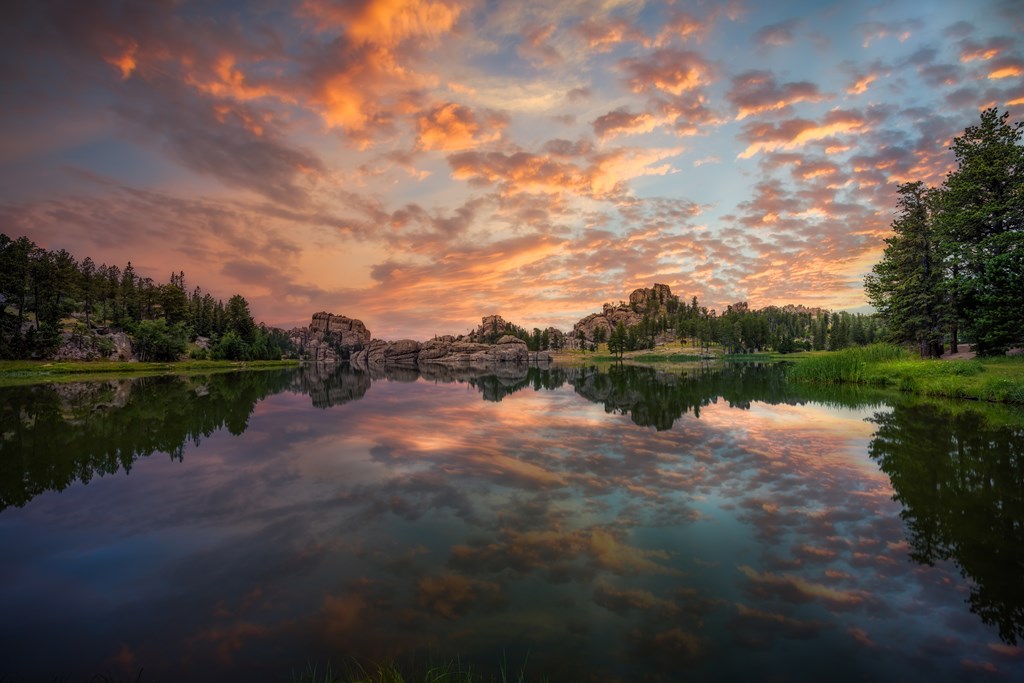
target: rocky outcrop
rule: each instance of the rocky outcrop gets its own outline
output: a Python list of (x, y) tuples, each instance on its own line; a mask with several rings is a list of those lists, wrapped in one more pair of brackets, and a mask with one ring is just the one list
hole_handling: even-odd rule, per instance
[(358, 352), (352, 356), (352, 363), (361, 366), (399, 366), (424, 368), (431, 365), (463, 368), (486, 367), (508, 364), (549, 364), (552, 357), (546, 352), (530, 352), (525, 342), (511, 335), (504, 335), (494, 344), (486, 344), (448, 336), (435, 338), (422, 343), (411, 340), (401, 340), (394, 342), (372, 340), (365, 350)]
[(505, 320), (499, 315), (489, 315), (482, 318), (482, 324), (465, 336), (465, 341), (476, 343), (494, 343), (503, 336), (511, 332), (515, 328), (513, 324)]
[(640, 324), (645, 316), (652, 318), (671, 311), (679, 304), (678, 297), (673, 295), (669, 286), (655, 283), (652, 288), (638, 288), (630, 294), (628, 303), (622, 302), (616, 305), (608, 303), (604, 303), (602, 312), (588, 315), (575, 324), (567, 342), (571, 348), (579, 348), (581, 343), (590, 343), (599, 338), (608, 339), (613, 331), (620, 322), (627, 328)]
[(354, 364), (365, 365), (391, 365), (411, 367), (416, 367), (421, 346), (420, 342), (406, 339), (391, 342), (375, 339), (370, 341), (366, 348), (353, 354), (351, 359)]
[(132, 361), (136, 360), (132, 346), (131, 338), (124, 332), (112, 332), (108, 331), (94, 334), (62, 333), (57, 351), (53, 355), (51, 359), (61, 361), (82, 361), (97, 360)]
[(670, 287), (667, 285), (655, 283), (652, 288), (640, 288), (635, 290), (630, 294), (629, 301), (630, 307), (639, 312), (652, 314), (658, 312), (661, 307), (667, 305), (673, 296)]
[(289, 339), (300, 351), (302, 356), (314, 362), (334, 363), (349, 359), (354, 354), (366, 348), (371, 343), (371, 334), (362, 321), (326, 312), (317, 312), (312, 317), (311, 323), (308, 327), (292, 329), (289, 333)]

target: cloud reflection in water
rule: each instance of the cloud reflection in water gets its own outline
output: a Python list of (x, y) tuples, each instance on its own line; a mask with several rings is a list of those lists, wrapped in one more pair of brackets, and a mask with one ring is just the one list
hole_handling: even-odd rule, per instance
[[(1019, 473), (1020, 431), (992, 419), (960, 424), (943, 413), (921, 416), (906, 402), (883, 406), (872, 395), (796, 393), (770, 369), (742, 367), (713, 372), (692, 368), (686, 376), (626, 368), (610, 375), (587, 370), (405, 381), (323, 370), (170, 380), (7, 393), (13, 410), (4, 413), (5, 510), (0, 513), (0, 538), (19, 560), (0, 569), (3, 612), (32, 616), (0, 622), (0, 640), (12, 673), (130, 672), (139, 665), (170, 678), (291, 672), (306, 662), (355, 655), (371, 662), (413, 656), (461, 657), (480, 669), (529, 658), (528, 672), (589, 679), (672, 678), (681, 666), (697, 680), (731, 680), (757, 676), (971, 680), (980, 670), (1011, 678), (1022, 671), (1021, 654), (968, 610), (973, 584), (958, 576), (962, 543), (920, 525), (935, 517), (913, 488), (915, 518), (900, 520), (911, 491), (891, 488), (924, 459), (886, 447), (922, 419), (984, 432), (1010, 450), (999, 475)], [(148, 407), (171, 410), (188, 446), (157, 445), (135, 426)], [(1019, 604), (1004, 572), (987, 578), (972, 568), (971, 576), (1012, 619)], [(113, 442), (129, 476), (87, 454), (91, 443)], [(929, 556), (934, 568), (913, 562), (923, 534), (944, 551)], [(30, 479), (40, 472), (67, 472), (32, 485), (19, 497), (11, 475)], [(86, 412), (98, 390), (123, 396), (108, 409)], [(81, 444), (48, 454), (38, 431), (45, 426), (56, 444)], [(182, 458), (141, 458), (156, 449)]]

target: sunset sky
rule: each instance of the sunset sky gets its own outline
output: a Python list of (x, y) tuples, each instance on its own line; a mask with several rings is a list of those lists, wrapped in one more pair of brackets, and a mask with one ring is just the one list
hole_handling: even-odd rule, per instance
[(277, 2), (43, 1), (6, 3), (0, 17), (0, 232), (123, 267), (130, 258), (137, 272), (163, 283), (174, 269), (219, 298), (244, 293), (257, 319), (284, 327), (303, 324), (319, 309), (362, 319), (377, 338), (464, 332), (492, 312), (525, 326), (570, 328), (575, 319), (657, 281), (715, 308), (744, 299), (754, 307), (790, 303), (850, 310), (865, 305), (861, 279), (879, 257), (893, 214), (896, 183), (920, 179), (937, 185), (953, 164), (949, 142), (990, 105), (1024, 116), (1024, 8), (1018, 0), (886, 2), (731, 2), (374, 0)]

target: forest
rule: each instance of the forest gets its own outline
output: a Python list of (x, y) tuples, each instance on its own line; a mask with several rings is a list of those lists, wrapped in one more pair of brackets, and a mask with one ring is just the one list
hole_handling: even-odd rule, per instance
[(982, 112), (979, 125), (969, 126), (951, 145), (958, 167), (935, 189), (920, 181), (905, 183), (898, 187), (897, 215), (882, 259), (864, 282), (869, 301), (885, 320), (892, 341), (916, 346), (923, 357), (937, 357), (962, 342), (971, 342), (980, 355), (1001, 355), (1011, 348), (1024, 346), (1024, 148), (1021, 144), (1024, 122), (1008, 123), (1009, 114), (991, 108)]
[(285, 332), (256, 324), (244, 296), (234, 295), (225, 303), (196, 287), (188, 292), (184, 272), (171, 273), (168, 283), (156, 283), (150, 278), (137, 275), (130, 261), (123, 267), (96, 263), (88, 256), (80, 262), (66, 250), (48, 251), (24, 236), (15, 239), (0, 233), (0, 358), (51, 358), (63, 344), (70, 345), (85, 360), (117, 356), (118, 333), (128, 336), (131, 351), (139, 360), (178, 360), (193, 343), (190, 355), (193, 359), (262, 360), (278, 359), (291, 349)]

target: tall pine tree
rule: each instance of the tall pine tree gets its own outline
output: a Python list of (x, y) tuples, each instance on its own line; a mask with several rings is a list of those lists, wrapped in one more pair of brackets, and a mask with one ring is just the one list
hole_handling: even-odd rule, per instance
[(944, 264), (949, 277), (947, 286), (955, 311), (955, 318), (973, 334), (979, 353), (1002, 353), (1010, 346), (1024, 344), (1024, 286), (1021, 281), (1024, 258), (1024, 147), (1021, 143), (1024, 123), (1008, 124), (1008, 112), (1000, 115), (995, 107), (982, 112), (980, 125), (966, 127), (964, 134), (954, 139), (952, 148), (959, 167), (947, 177), (940, 193), (936, 221), (945, 256)]
[(923, 357), (941, 355), (942, 346), (945, 298), (942, 288), (942, 270), (930, 206), (934, 194), (921, 181), (899, 185), (898, 216), (891, 226), (895, 234), (888, 239), (882, 260), (875, 265), (864, 282), (869, 301), (886, 320), (890, 334), (896, 342), (917, 344)]

